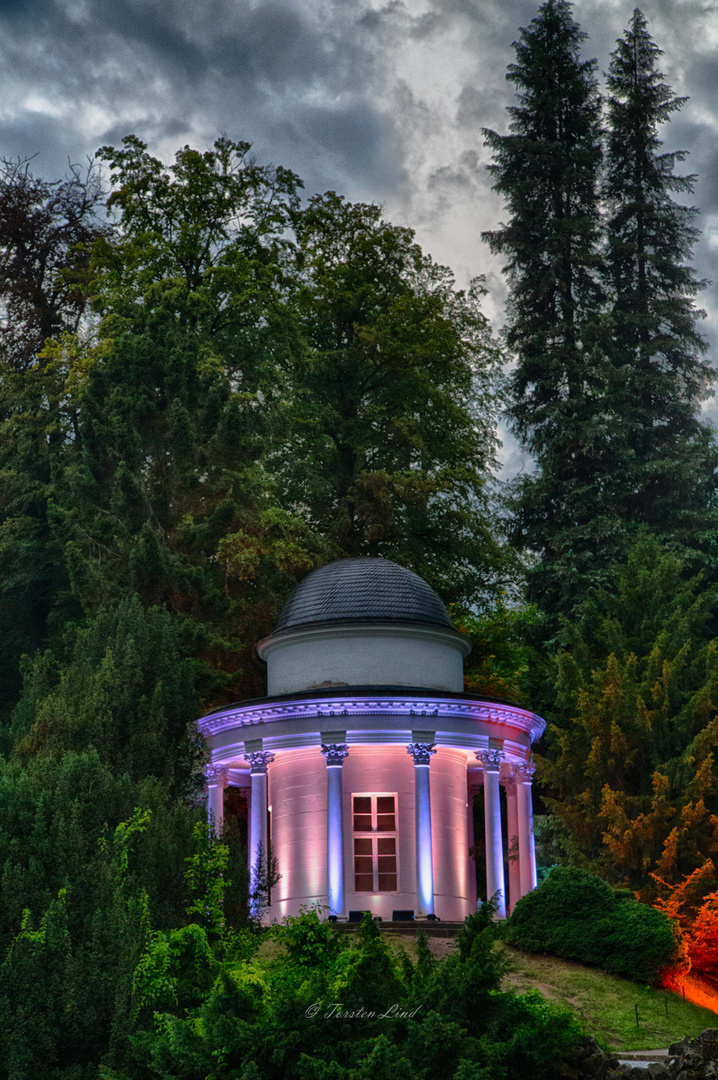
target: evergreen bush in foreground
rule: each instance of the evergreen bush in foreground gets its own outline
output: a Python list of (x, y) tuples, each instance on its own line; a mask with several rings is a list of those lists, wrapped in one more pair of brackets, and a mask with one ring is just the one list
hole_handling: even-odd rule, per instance
[[(151, 1080), (156, 1077), (195, 1080), (218, 1076), (226, 1080), (524, 1080), (549, 1080), (574, 1051), (581, 1037), (577, 1019), (567, 1010), (549, 1004), (535, 991), (521, 995), (501, 990), (502, 964), (489, 905), (466, 920), (453, 955), (439, 959), (430, 952), (426, 937), (419, 937), (416, 959), (391, 949), (368, 915), (357, 934), (345, 934), (322, 921), (317, 910), (306, 911), (269, 931), (276, 944), (273, 957), (256, 951), (264, 935), (228, 939), (206, 927), (194, 926), (193, 939), (207, 942), (195, 977), (186, 961), (187, 949), (161, 950), (167, 937), (156, 936), (138, 966), (134, 995), (136, 1030), (130, 1038), (130, 1055), (107, 1055), (101, 1073), (104, 1080)], [(167, 992), (181, 984), (183, 997)]]
[(616, 891), (600, 878), (583, 870), (563, 867), (555, 869), (535, 891), (524, 896), (517, 904), (506, 925), (506, 942), (528, 951), (551, 954), (640, 982), (654, 982), (661, 971), (670, 965), (677, 953), (677, 941), (672, 923), (665, 914), (633, 899), (627, 891)]

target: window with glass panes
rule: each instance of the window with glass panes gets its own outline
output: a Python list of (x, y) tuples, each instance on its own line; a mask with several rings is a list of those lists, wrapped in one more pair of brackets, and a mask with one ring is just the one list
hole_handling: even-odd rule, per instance
[(397, 851), (396, 794), (354, 794), (352, 798), (354, 877), (356, 892), (397, 892)]

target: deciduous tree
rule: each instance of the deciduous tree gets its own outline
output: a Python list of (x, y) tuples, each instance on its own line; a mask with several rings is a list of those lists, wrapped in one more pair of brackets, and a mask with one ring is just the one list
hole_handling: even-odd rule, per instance
[(0, 308), (2, 315), (0, 330), (0, 361), (15, 371), (24, 371), (36, 364), (46, 340), (58, 337), (64, 331), (76, 331), (89, 308), (88, 269), (91, 247), (95, 240), (111, 232), (102, 214), (104, 198), (98, 169), (92, 163), (85, 173), (75, 166), (64, 180), (48, 182), (32, 175), (29, 161), (3, 159), (0, 163)]
[(0, 716), (6, 716), (19, 691), (18, 667), (21, 654), (34, 652), (52, 633), (51, 610), (67, 584), (60, 552), (54, 540), (50, 509), (53, 499), (53, 480), (76, 449), (77, 405), (67, 397), (43, 350), (48, 340), (56, 341), (64, 334), (75, 333), (89, 320), (89, 250), (96, 239), (109, 236), (110, 228), (102, 215), (103, 194), (97, 169), (91, 166), (85, 174), (74, 168), (64, 180), (51, 182), (34, 177), (26, 161), (0, 161), (0, 614), (4, 643), (0, 665)]
[(337, 556), (386, 555), (412, 567), (451, 600), (475, 601), (494, 592), (501, 577), (501, 555), (491, 524), (487, 487), (495, 461), (498, 352), (479, 306), (482, 289), (477, 281), (467, 292), (457, 290), (449, 270), (434, 263), (417, 245), (412, 230), (391, 225), (374, 204), (352, 204), (332, 192), (314, 198), (296, 220), (297, 309), (305, 346), (291, 371), (287, 405), (280, 415), (283, 427), (277, 466), (288, 505), (331, 541)]

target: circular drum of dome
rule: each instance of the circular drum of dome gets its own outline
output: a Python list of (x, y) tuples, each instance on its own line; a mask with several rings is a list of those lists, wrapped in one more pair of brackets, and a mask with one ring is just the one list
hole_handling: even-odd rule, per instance
[(314, 570), (296, 588), (283, 607), (275, 632), (256, 646), (260, 656), (268, 662), (268, 694), (275, 695), (333, 686), (412, 686), (451, 691), (463, 690), (463, 658), (471, 650), (468, 641), (453, 628), (447, 609), (435, 591), (420, 576), (388, 559), (367, 557), (340, 560)]

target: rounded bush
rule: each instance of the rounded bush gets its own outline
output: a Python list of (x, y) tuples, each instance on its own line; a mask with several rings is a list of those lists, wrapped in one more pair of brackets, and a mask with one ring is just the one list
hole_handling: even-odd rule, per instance
[(653, 982), (677, 955), (677, 942), (672, 924), (665, 914), (635, 900), (626, 894), (626, 890), (615, 891), (605, 881), (583, 870), (563, 867), (555, 869), (539, 887), (519, 900), (506, 925), (506, 941), (528, 951), (551, 954), (641, 982)]

